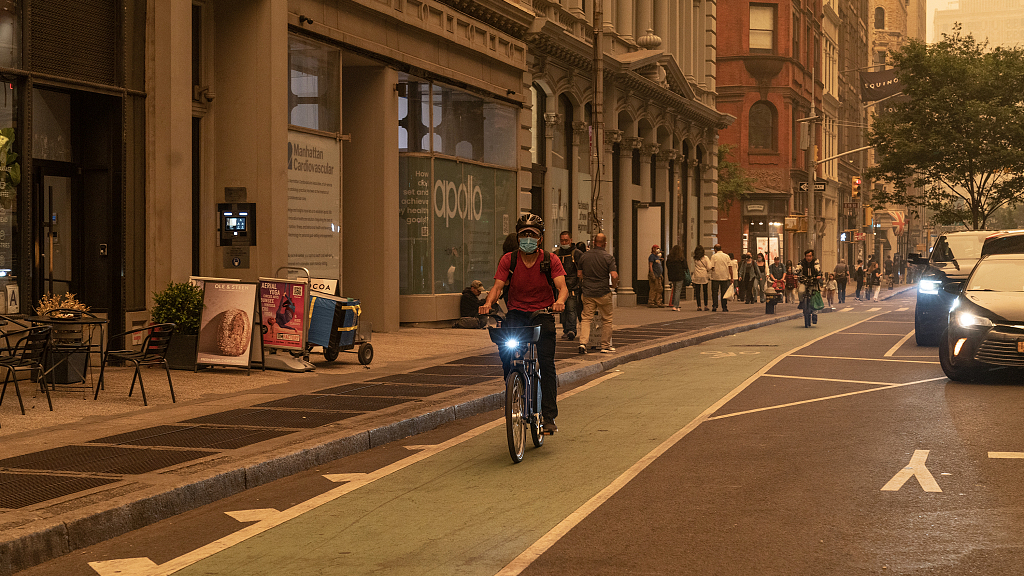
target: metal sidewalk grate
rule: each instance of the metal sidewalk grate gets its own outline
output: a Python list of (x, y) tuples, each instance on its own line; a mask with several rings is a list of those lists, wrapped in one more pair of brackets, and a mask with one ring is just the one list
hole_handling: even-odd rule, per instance
[[(317, 394), (349, 394), (363, 396), (385, 396), (408, 397), (427, 397), (457, 388), (456, 386), (426, 386), (402, 384), (372, 384), (368, 386), (350, 384), (318, 391)], [(347, 388), (354, 385), (354, 388)]]
[(56, 475), (0, 473), (0, 508), (13, 509), (22, 508), (36, 504), (120, 481), (120, 479), (112, 478), (81, 477)]
[(182, 422), (189, 423), (223, 425), (263, 426), (274, 428), (315, 428), (359, 415), (357, 412), (313, 412), (286, 410), (244, 408), (225, 411), (191, 419)]
[(378, 410), (408, 402), (413, 400), (402, 398), (367, 397), (359, 396), (330, 395), (297, 395), (259, 404), (258, 407), (277, 408), (300, 408), (337, 411), (360, 411), (364, 412)]
[(143, 446), (159, 446), (188, 448), (233, 449), (247, 446), (289, 434), (295, 431), (281, 430), (230, 428), (216, 428), (210, 427), (165, 425), (153, 427), (89, 441), (92, 443), (115, 444), (125, 444)]
[(74, 445), (55, 448), (0, 460), (0, 468), (4, 468), (121, 474), (142, 474), (216, 454), (218, 452), (162, 450), (113, 446), (80, 446)]
[(444, 365), (430, 367), (412, 371), (410, 374), (444, 375), (481, 376), (493, 374), (493, 365)]
[(501, 361), (497, 353), (485, 355), (469, 357), (453, 360), (446, 363), (448, 365), (458, 364), (459, 365), (501, 365)]
[(459, 376), (437, 375), (405, 373), (407, 374), (397, 374), (371, 379), (370, 382), (396, 383), (425, 384), (450, 385), (471, 385), (486, 381), (501, 375), (497, 373), (493, 376)]

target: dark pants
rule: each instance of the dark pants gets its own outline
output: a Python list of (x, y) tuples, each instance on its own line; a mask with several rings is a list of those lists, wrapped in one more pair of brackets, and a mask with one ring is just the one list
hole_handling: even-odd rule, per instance
[[(509, 310), (502, 327), (511, 327), (531, 325), (538, 325), (542, 328), (540, 338), (536, 344), (539, 368), (541, 373), (542, 413), (546, 419), (552, 420), (556, 418), (558, 413), (557, 404), (557, 378), (554, 361), (556, 341), (556, 331), (553, 317), (545, 314), (537, 316), (531, 323), (530, 318), (531, 313), (517, 310)], [(506, 378), (510, 370), (510, 353), (505, 347), (498, 347)]]
[(717, 311), (719, 303), (721, 301), (722, 310), (727, 312), (727, 300), (723, 297), (730, 284), (729, 280), (711, 280), (712, 300), (712, 309)]
[(565, 303), (565, 308), (561, 315), (561, 320), (563, 335), (570, 333), (574, 335), (577, 333), (577, 321), (579, 317), (579, 313), (577, 296), (574, 292), (570, 292), (570, 296)]
[(846, 297), (847, 280), (844, 276), (843, 278), (837, 280), (838, 301), (840, 304), (845, 303)]
[(801, 299), (801, 305), (805, 322), (805, 327), (811, 327), (812, 323), (816, 324), (817, 320), (817, 311), (812, 308), (811, 299), (814, 291), (808, 287), (804, 292), (804, 294)]
[(864, 284), (862, 281), (858, 281), (856, 286), (855, 297), (859, 300), (860, 300), (862, 296), (862, 292)]
[(709, 283), (705, 283), (703, 284), (694, 284), (694, 297), (699, 309), (701, 306), (701, 294), (703, 294), (703, 306), (706, 308), (708, 305), (708, 299)]

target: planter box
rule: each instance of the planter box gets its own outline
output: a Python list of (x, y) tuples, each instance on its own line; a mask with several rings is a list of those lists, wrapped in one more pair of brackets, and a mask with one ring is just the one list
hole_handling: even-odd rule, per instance
[(83, 353), (75, 353), (69, 354), (58, 352), (53, 352), (47, 356), (44, 366), (46, 373), (46, 380), (48, 384), (72, 384), (84, 382), (84, 375), (86, 374), (87, 354)]
[(169, 368), (177, 370), (195, 370), (196, 366), (196, 355), (198, 339), (198, 335), (188, 335), (175, 333), (170, 340), (166, 356), (166, 358)]
[[(176, 370), (195, 370), (195, 364), (198, 339), (198, 335), (187, 335), (174, 333), (170, 340), (165, 357), (169, 368)], [(139, 348), (137, 344), (133, 347), (130, 342), (125, 342), (129, 349), (138, 350)]]

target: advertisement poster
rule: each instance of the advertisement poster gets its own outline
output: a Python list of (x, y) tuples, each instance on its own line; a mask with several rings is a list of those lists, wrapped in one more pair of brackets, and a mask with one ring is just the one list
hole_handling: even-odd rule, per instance
[(253, 341), (252, 332), (256, 310), (257, 285), (253, 283), (215, 282), (207, 281), (204, 288), (203, 309), (197, 348), (197, 364), (222, 365), (249, 367), (250, 351)]
[(273, 348), (303, 351), (305, 347), (306, 283), (286, 280), (261, 278), (259, 282), (259, 296), (263, 322), (261, 328), (263, 344), (265, 348)]
[(288, 231), (288, 266), (307, 268), (313, 276), (330, 278), (339, 276), (340, 270), (341, 181), (340, 144), (336, 139), (294, 131), (288, 131), (288, 200), (287, 209)]

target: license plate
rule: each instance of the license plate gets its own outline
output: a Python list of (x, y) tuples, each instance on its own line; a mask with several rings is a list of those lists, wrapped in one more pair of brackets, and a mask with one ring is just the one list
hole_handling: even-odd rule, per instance
[(1017, 349), (1019, 353), (1024, 353), (1024, 341), (1018, 341), (1017, 344)]

